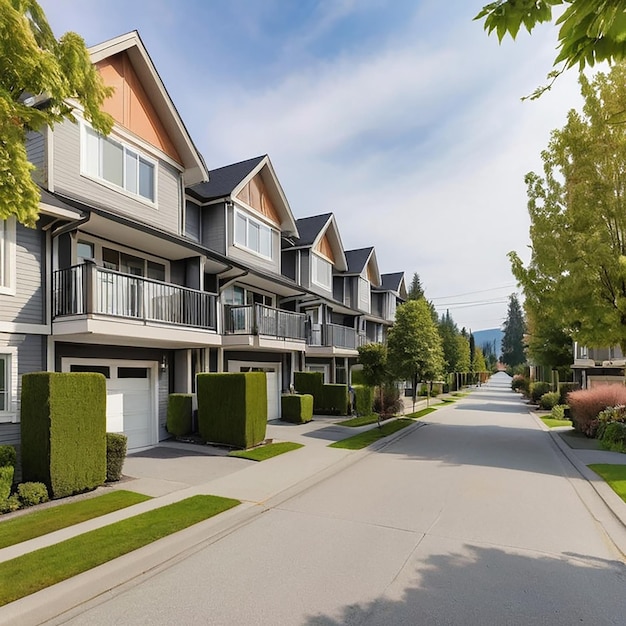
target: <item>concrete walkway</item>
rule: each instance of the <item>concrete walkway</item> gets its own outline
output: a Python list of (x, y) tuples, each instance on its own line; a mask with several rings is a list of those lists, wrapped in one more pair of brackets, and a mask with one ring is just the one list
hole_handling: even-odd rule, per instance
[[(168, 443), (128, 456), (123, 472), (130, 478), (106, 489), (127, 489), (153, 496), (152, 500), (19, 545), (0, 550), (1, 561), (139, 513), (197, 494), (213, 494), (240, 499), (243, 505), (109, 563), (0, 609), (0, 624), (39, 624), (150, 570), (160, 570), (231, 533), (265, 511), (335, 474), (422, 426), (420, 422), (361, 451), (350, 451), (326, 447), (328, 443), (344, 438), (369, 427), (350, 429), (337, 425), (338, 418), (319, 417), (309, 424), (295, 425), (278, 422), (268, 424), (267, 436), (277, 441), (292, 441), (305, 444), (303, 448), (261, 463), (228, 457), (224, 449), (190, 444)], [(626, 506), (605, 483), (585, 466), (589, 463), (625, 463), (625, 456), (615, 453), (571, 449), (555, 431), (549, 435), (568, 461), (584, 478), (576, 488), (580, 496), (593, 506), (595, 516), (622, 552), (626, 552)], [(511, 402), (522, 403), (517, 396), (511, 395)], [(545, 429), (540, 419), (534, 417), (538, 427)], [(421, 401), (416, 410), (424, 407), (427, 402)], [(412, 409), (407, 398), (407, 411)]]

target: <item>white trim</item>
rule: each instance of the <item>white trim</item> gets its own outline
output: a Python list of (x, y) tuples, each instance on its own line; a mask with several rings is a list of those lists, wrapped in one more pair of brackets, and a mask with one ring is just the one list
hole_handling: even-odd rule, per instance
[(54, 133), (51, 127), (46, 127), (45, 131), (46, 147), (47, 177), (47, 190), (54, 194)]
[[(332, 261), (328, 257), (313, 250), (311, 250), (311, 282), (316, 285), (323, 288), (328, 291), (332, 291), (333, 283), (333, 269), (334, 269)], [(316, 279), (318, 272), (314, 270), (315, 264), (313, 260), (315, 257), (321, 261), (325, 262), (328, 266), (330, 270), (329, 275), (329, 284), (325, 284)]]
[(47, 324), (32, 324), (26, 323), (6, 322), (0, 321), (0, 333), (16, 334), (49, 335), (51, 332), (51, 325)]
[(0, 234), (0, 262), (2, 273), (5, 273), (4, 284), (0, 284), (0, 294), (3, 294), (12, 296), (16, 295), (16, 286), (17, 282), (16, 273), (17, 258), (16, 233), (16, 221), (15, 217), (12, 216), (0, 222), (2, 226), (2, 231)]
[[(253, 254), (263, 259), (275, 262), (276, 258), (280, 251), (274, 250), (274, 236), (278, 231), (267, 224), (234, 205), (233, 218), (233, 236), (232, 243), (233, 247), (240, 249)], [(248, 222), (257, 223), (261, 228), (265, 228), (269, 231), (270, 253), (270, 257), (248, 246), (249, 231)], [(240, 215), (246, 220), (246, 244), (237, 242), (237, 216)]]
[(9, 368), (8, 370), (9, 386), (7, 400), (7, 410), (0, 412), (0, 423), (19, 423), (19, 416), (17, 410), (18, 388), (18, 358), (17, 347), (13, 346), (4, 346), (0, 345), (0, 355), (8, 357)]

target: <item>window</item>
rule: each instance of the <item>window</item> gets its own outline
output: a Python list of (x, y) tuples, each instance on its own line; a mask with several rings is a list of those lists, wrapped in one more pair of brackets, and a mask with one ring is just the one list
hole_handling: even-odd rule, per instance
[(11, 369), (10, 365), (10, 355), (4, 354), (0, 354), (0, 412), (8, 412), (10, 405), (10, 373)]
[(267, 258), (272, 259), (274, 254), (272, 242), (273, 236), (273, 232), (271, 228), (238, 211), (235, 214), (235, 235), (234, 240), (237, 245), (244, 247), (258, 254)]
[(0, 422), (9, 423), (14, 423), (18, 421), (15, 404), (18, 396), (17, 383), (18, 385), (17, 358), (17, 348), (5, 346), (0, 346)]
[(102, 136), (89, 127), (85, 126), (84, 133), (82, 163), (82, 171), (87, 175), (98, 178), (123, 189), (130, 193), (141, 197), (151, 202), (155, 202), (155, 163), (132, 149), (110, 138)]
[(145, 276), (151, 279), (163, 282), (166, 280), (166, 270), (165, 265), (138, 257), (113, 249), (102, 247), (102, 261), (105, 268), (136, 276)]
[(358, 283), (358, 308), (361, 310), (369, 313), (371, 304), (370, 291), (370, 285), (369, 281), (359, 276)]
[(15, 275), (16, 268), (15, 251), (15, 235), (16, 231), (15, 218), (11, 217), (4, 220), (0, 220), (0, 293), (8, 293), (13, 294), (15, 291), (16, 280)]
[(312, 254), (312, 280), (313, 282), (330, 290), (332, 285), (332, 264), (316, 254)]

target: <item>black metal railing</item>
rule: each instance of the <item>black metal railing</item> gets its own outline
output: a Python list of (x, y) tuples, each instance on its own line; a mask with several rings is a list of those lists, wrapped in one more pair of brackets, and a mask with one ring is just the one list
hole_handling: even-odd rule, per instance
[(224, 334), (239, 334), (262, 335), (284, 339), (304, 340), (306, 336), (305, 331), (305, 315), (274, 308), (259, 304), (251, 305), (225, 305), (224, 310)]
[(310, 324), (309, 331), (307, 337), (307, 343), (311, 346), (336, 347), (350, 349), (356, 349), (367, 342), (366, 335), (362, 332), (358, 332), (353, 328), (337, 324), (327, 323), (325, 324)]

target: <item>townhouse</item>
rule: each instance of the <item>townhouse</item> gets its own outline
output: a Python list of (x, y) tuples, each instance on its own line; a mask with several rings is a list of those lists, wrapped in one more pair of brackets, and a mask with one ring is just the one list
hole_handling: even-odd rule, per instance
[(129, 450), (149, 446), (169, 436), (165, 428), (168, 396), (171, 392), (194, 392), (197, 372), (265, 371), (268, 385), (268, 419), (280, 417), (280, 395), (291, 386), (295, 370), (323, 371), (327, 382), (348, 382), (362, 342), (384, 340), (397, 306), (406, 296), (403, 274), (380, 275), (374, 248), (344, 251), (335, 217), (331, 214), (295, 219), (269, 158), (265, 155), (209, 171), (168, 94), (137, 32), (131, 32), (91, 48), (92, 60), (115, 93), (104, 105), (116, 122), (109, 137), (96, 134), (77, 108), (75, 124), (68, 121), (28, 137), (27, 147), (42, 194), (40, 216), (36, 229), (24, 228), (12, 218), (0, 223), (0, 443), (19, 444), (19, 383), (21, 375), (29, 371), (101, 372), (107, 379), (107, 430), (127, 433)]

